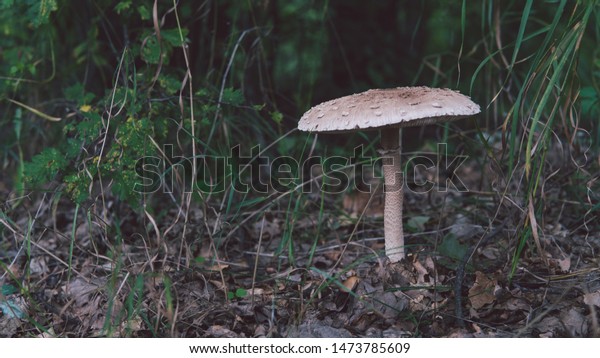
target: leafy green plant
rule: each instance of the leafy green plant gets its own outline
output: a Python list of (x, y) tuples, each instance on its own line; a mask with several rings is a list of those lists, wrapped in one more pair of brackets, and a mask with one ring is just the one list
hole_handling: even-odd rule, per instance
[(5, 296), (8, 295), (16, 293), (18, 291), (16, 287), (12, 285), (8, 284), (4, 284), (0, 287), (1, 289), (0, 293)]
[(228, 299), (230, 300), (243, 298), (247, 296), (247, 292), (245, 289), (241, 288), (238, 288), (234, 291), (229, 291), (227, 294)]

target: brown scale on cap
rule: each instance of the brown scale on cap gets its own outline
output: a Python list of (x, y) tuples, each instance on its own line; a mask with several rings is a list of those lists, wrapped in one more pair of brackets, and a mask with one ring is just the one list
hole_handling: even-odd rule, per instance
[(423, 87), (400, 87), (392, 89), (374, 89), (364, 92), (343, 97), (322, 103), (312, 108), (303, 115), (298, 124), (299, 130), (313, 132), (340, 132), (381, 129), (383, 155), (386, 163), (383, 167), (385, 187), (385, 201), (384, 224), (386, 254), (391, 262), (398, 262), (405, 257), (402, 221), (403, 190), (402, 186), (403, 180), (400, 160), (401, 148), (401, 136), (398, 128), (413, 126), (420, 126), (463, 118), (480, 113), (480, 108), (467, 97), (454, 90)]

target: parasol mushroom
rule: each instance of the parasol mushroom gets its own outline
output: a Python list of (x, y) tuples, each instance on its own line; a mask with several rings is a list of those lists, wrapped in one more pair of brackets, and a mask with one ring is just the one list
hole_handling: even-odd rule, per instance
[(321, 103), (307, 111), (301, 118), (298, 124), (298, 129), (303, 131), (336, 133), (379, 129), (381, 133), (382, 156), (391, 165), (383, 165), (383, 172), (385, 187), (384, 232), (385, 230), (385, 251), (391, 262), (400, 262), (405, 256), (402, 216), (403, 194), (403, 177), (400, 159), (401, 153), (401, 127), (420, 126), (463, 118), (480, 112), (479, 106), (463, 95), (454, 90), (423, 87), (399, 87), (392, 89), (374, 89)]

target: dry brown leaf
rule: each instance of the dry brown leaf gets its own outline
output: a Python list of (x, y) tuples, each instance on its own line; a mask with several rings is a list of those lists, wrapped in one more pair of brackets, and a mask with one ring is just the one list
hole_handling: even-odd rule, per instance
[(87, 305), (90, 301), (90, 296), (101, 291), (102, 288), (104, 287), (105, 281), (100, 279), (92, 280), (89, 283), (87, 280), (78, 277), (71, 282), (63, 288), (67, 294), (75, 300), (76, 306), (83, 306)]
[(248, 296), (259, 296), (268, 295), (272, 294), (272, 291), (269, 287), (268, 290), (265, 290), (265, 288), (264, 288), (254, 287), (256, 288), (249, 288), (247, 291)]
[(569, 257), (567, 257), (563, 259), (558, 259), (558, 264), (562, 272), (569, 272), (571, 265), (571, 258)]
[(344, 291), (347, 292), (352, 292), (357, 285), (359, 281), (359, 278), (356, 276), (350, 276), (350, 277), (343, 281), (343, 286), (346, 288), (342, 290)]
[(505, 309), (509, 310), (510, 311), (524, 311), (528, 312), (532, 309), (531, 304), (529, 304), (527, 300), (521, 297), (513, 297), (506, 300), (503, 305)]
[(495, 287), (497, 283), (495, 279), (493, 280), (489, 279), (484, 273), (477, 271), (476, 274), (476, 280), (474, 284), (469, 291), (469, 299), (473, 308), (475, 309), (479, 309), (486, 305), (494, 302), (496, 298), (493, 294)]
[(129, 333), (127, 332), (136, 332), (142, 330), (144, 326), (144, 323), (142, 319), (138, 316), (136, 316), (121, 323), (119, 331), (120, 335), (121, 336), (126, 338)]
[(425, 258), (425, 262), (424, 266), (428, 271), (429, 272), (435, 272), (435, 263), (432, 257), (430, 256), (428, 256)]
[[(263, 239), (267, 239), (272, 238), (278, 236), (282, 232), (283, 224), (278, 220), (275, 219), (271, 221), (269, 220), (260, 220), (255, 223), (252, 227), (253, 233), (253, 237), (259, 237), (262, 231)], [(301, 227), (311, 227), (314, 223), (310, 217), (302, 218), (297, 224)]]
[(224, 289), (223, 282), (219, 280), (209, 280), (207, 281), (214, 285), (217, 290), (221, 290)]
[(257, 325), (254, 331), (254, 337), (266, 337), (266, 336), (268, 332), (267, 328), (263, 325)]
[(225, 327), (220, 325), (213, 325), (208, 328), (206, 332), (207, 335), (210, 336), (217, 338), (238, 338), (238, 336), (236, 333)]
[(323, 255), (325, 259), (335, 262), (338, 260), (340, 256), (342, 251), (340, 250), (333, 250), (331, 251), (325, 252)]
[(49, 338), (58, 337), (51, 326), (48, 330), (41, 333), (36, 336), (38, 338)]
[(371, 217), (382, 217), (384, 212), (384, 208), (382, 203), (376, 198), (372, 198), (370, 205), (369, 203), (372, 193), (357, 191), (348, 194), (344, 196), (343, 201), (343, 207), (345, 211), (352, 217), (359, 217), (364, 211), (364, 215)]
[(539, 337), (546, 337), (550, 338), (555, 336), (558, 330), (562, 329), (562, 325), (560, 321), (557, 317), (551, 316), (547, 316), (542, 319), (539, 323), (534, 326), (540, 333)]
[(487, 247), (485, 248), (484, 248), (480, 251), (481, 255), (487, 259), (492, 260), (496, 260), (502, 256), (502, 254), (500, 250), (496, 247)]
[(15, 264), (11, 264), (5, 268), (5, 266), (2, 266), (2, 270), (0, 270), (3, 274), (8, 274), (10, 278), (10, 276), (16, 277), (20, 277), (22, 275), (22, 271), (18, 263), (13, 263)]
[(208, 270), (213, 271), (219, 271), (224, 270), (230, 267), (229, 266), (228, 264), (217, 263), (217, 264), (211, 266), (207, 268)]
[(30, 267), (30, 273), (37, 274), (44, 274), (50, 271), (48, 265), (48, 256), (38, 256), (36, 257), (32, 257), (30, 260), (29, 269)]
[(428, 284), (428, 282), (425, 282), (425, 277), (428, 273), (427, 269), (417, 260), (413, 261), (413, 265), (418, 274), (417, 284)]
[(569, 311), (561, 313), (560, 318), (565, 328), (568, 332), (571, 337), (583, 337), (587, 335), (588, 331), (588, 323), (585, 317), (575, 308), (571, 308)]
[[(68, 307), (69, 312), (80, 320), (82, 327), (91, 331), (91, 336), (101, 335), (105, 321), (107, 307), (104, 305), (105, 301), (103, 291), (106, 281), (102, 279), (96, 279), (88, 280), (78, 277), (64, 287), (66, 293), (74, 300), (74, 304)], [(118, 312), (123, 305), (116, 299), (113, 302), (113, 312)]]
[(588, 305), (593, 305), (599, 307), (600, 307), (600, 290), (597, 291), (592, 293), (590, 293), (584, 294), (584, 303)]

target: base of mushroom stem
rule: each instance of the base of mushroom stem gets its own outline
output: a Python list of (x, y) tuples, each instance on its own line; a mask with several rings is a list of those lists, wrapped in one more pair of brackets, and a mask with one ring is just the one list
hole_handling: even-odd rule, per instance
[(404, 252), (401, 253), (388, 255), (386, 255), (390, 263), (395, 263), (400, 262), (406, 258), (406, 256)]

